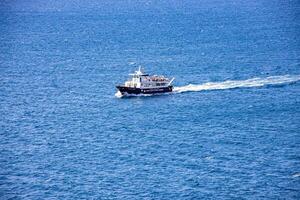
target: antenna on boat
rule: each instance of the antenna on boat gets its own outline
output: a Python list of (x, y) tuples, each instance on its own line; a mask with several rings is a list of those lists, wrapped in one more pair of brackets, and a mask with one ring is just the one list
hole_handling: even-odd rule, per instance
[(141, 75), (143, 74), (142, 70), (142, 66), (140, 64), (137, 72), (136, 70), (136, 74)]
[(174, 80), (176, 78), (172, 78), (170, 82), (169, 81), (168, 86), (171, 85), (171, 84)]

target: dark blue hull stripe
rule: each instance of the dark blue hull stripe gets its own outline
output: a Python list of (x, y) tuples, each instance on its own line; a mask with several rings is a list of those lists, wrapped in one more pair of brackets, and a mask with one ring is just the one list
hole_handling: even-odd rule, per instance
[(158, 88), (150, 88), (144, 89), (136, 88), (121, 86), (117, 86), (117, 88), (123, 95), (124, 93), (131, 94), (148, 94), (161, 93), (172, 92), (173, 86), (164, 87)]

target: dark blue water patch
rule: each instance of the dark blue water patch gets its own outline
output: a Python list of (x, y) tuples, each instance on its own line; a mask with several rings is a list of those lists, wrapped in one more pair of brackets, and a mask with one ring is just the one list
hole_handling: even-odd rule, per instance
[(115, 98), (115, 85), (123, 83), (131, 72), (141, 63), (150, 74), (162, 74), (176, 78), (174, 85), (180, 87), (190, 84), (203, 85), (207, 83), (244, 80), (274, 76), (299, 75), (299, 7), (298, 1), (278, 2), (261, 1), (252, 2), (228, 1), (172, 3), (143, 3), (132, 2), (125, 6), (123, 2), (105, 4), (89, 1), (85, 5), (51, 1), (40, 6), (38, 2), (1, 2), (0, 28), (0, 199), (90, 199), (244, 199), (299, 199), (299, 126), (300, 116), (299, 81), (287, 82), (256, 87), (179, 93), (146, 97)]

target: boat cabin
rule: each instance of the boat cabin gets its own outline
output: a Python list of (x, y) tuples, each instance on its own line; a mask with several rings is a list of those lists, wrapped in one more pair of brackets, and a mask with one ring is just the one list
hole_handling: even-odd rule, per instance
[(138, 68), (140, 69), (133, 74), (128, 74), (132, 76), (131, 80), (126, 81), (125, 84), (126, 87), (143, 88), (150, 88), (161, 87), (165, 87), (169, 86), (172, 81), (171, 81), (163, 76), (159, 76), (153, 75), (155, 76), (150, 76), (141, 71), (141, 68)]

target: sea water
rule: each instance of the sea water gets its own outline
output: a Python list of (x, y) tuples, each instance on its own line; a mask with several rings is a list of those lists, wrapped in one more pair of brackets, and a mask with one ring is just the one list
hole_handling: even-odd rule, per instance
[[(221, 1), (112, 1), (25, 1), (17, 0), (0, 2), (0, 185), (0, 199), (299, 199), (300, 177), (300, 41), (300, 6), (297, 0), (284, 1), (274, 0), (241, 1), (237, 0)], [(175, 78), (173, 94), (117, 98), (115, 85), (125, 82), (128, 74), (136, 70), (139, 65), (144, 66), (146, 72)]]

